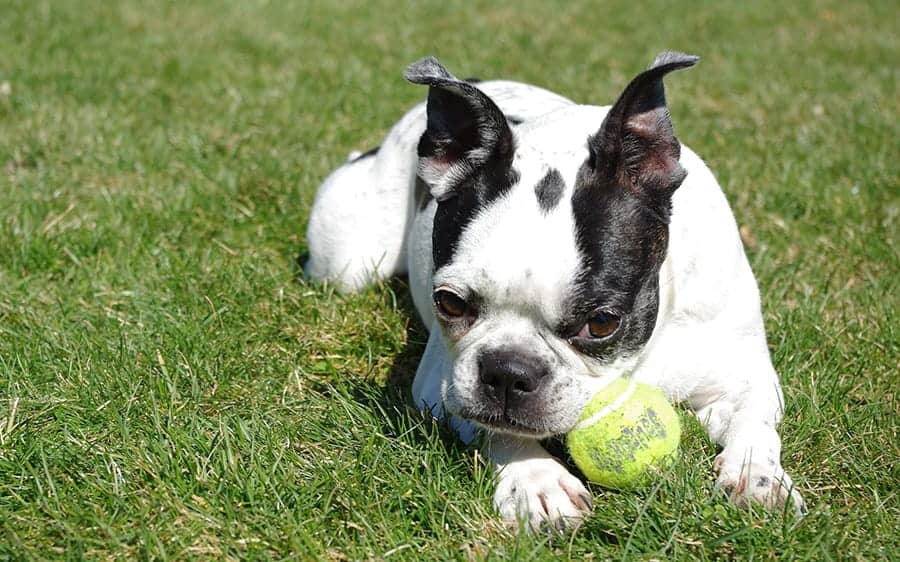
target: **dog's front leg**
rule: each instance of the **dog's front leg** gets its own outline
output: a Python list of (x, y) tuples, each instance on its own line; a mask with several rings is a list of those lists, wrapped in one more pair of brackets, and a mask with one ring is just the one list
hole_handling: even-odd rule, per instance
[(574, 476), (558, 461), (553, 457), (534, 439), (503, 434), (492, 433), (485, 435), (485, 450), (495, 469), (497, 484), (493, 504), (504, 520), (512, 523), (523, 522), (531, 532), (536, 532), (546, 523), (559, 531), (578, 524), (592, 509), (591, 495), (579, 479)]
[(736, 505), (746, 505), (748, 501), (754, 500), (772, 510), (790, 504), (801, 514), (806, 512), (805, 502), (781, 464), (781, 440), (776, 428), (782, 414), (783, 400), (777, 376), (766, 356), (765, 360), (747, 360), (744, 365), (757, 367), (752, 377), (737, 376), (729, 380), (729, 384), (714, 385), (694, 394), (691, 398), (697, 417), (708, 431), (711, 438), (724, 447), (714, 462), (714, 469), (718, 474), (716, 486)]
[(414, 404), (423, 411), (428, 413), (436, 419), (445, 419), (465, 444), (471, 443), (477, 435), (477, 430), (470, 421), (445, 413), (441, 392), (442, 383), (445, 376), (452, 368), (452, 360), (441, 336), (439, 325), (435, 322), (431, 328), (429, 337), (424, 354), (418, 366), (412, 387), (412, 396)]

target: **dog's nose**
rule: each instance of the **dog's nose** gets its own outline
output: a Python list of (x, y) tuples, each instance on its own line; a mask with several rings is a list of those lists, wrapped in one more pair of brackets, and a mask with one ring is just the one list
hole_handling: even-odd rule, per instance
[(484, 352), (479, 359), (479, 377), (486, 393), (501, 403), (505, 403), (518, 399), (525, 398), (539, 387), (542, 378), (547, 375), (548, 369), (540, 359), (519, 351), (501, 350)]

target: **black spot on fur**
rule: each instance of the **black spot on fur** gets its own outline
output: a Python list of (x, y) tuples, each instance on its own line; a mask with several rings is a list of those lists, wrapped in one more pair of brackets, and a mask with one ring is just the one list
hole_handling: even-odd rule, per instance
[(759, 487), (765, 487), (769, 486), (771, 482), (769, 477), (765, 476), (762, 476), (757, 479), (756, 486)]
[(509, 115), (507, 115), (506, 118), (508, 123), (514, 126), (522, 124), (525, 120), (525, 119), (520, 117)]
[(559, 171), (552, 167), (539, 182), (535, 185), (535, 193), (540, 207), (546, 213), (554, 209), (559, 202), (563, 194), (565, 188), (565, 184)]

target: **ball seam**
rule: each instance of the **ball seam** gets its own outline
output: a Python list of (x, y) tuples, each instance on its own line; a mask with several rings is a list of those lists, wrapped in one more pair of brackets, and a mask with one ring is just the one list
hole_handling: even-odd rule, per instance
[(589, 427), (608, 415), (620, 408), (629, 400), (636, 390), (637, 386), (637, 382), (632, 379), (626, 390), (621, 394), (611, 403), (598, 411), (586, 419), (580, 421), (575, 425), (574, 429), (583, 429)]

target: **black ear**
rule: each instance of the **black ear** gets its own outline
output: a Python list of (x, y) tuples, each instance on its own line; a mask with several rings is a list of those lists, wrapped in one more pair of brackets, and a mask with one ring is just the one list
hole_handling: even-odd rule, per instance
[(670, 195), (682, 182), (686, 173), (679, 164), (680, 144), (675, 136), (665, 99), (663, 77), (671, 71), (693, 66), (700, 58), (672, 51), (659, 54), (651, 66), (632, 80), (610, 110), (599, 130), (588, 142), (590, 154), (587, 165), (596, 174), (636, 190), (661, 195)]
[(490, 98), (472, 84), (455, 78), (434, 57), (427, 57), (412, 64), (405, 70), (404, 77), (410, 82), (429, 86), (427, 105), (427, 128), (418, 145), (419, 163), (419, 175), (430, 187), (433, 196), (440, 201), (452, 196), (454, 187), (477, 171), (488, 161), (511, 162), (514, 150), (512, 133), (502, 112)]

